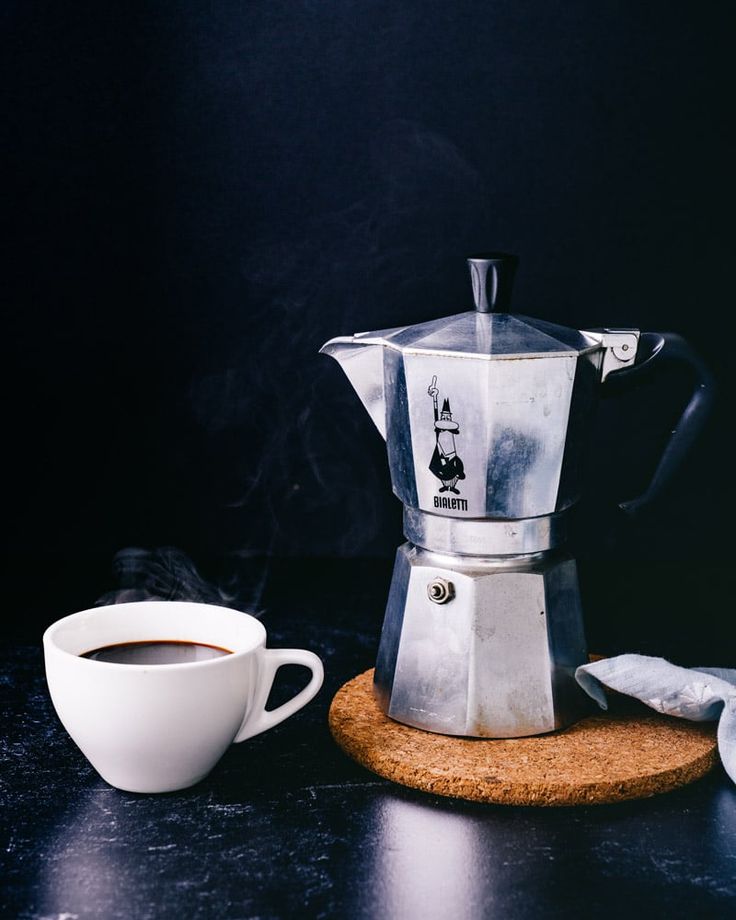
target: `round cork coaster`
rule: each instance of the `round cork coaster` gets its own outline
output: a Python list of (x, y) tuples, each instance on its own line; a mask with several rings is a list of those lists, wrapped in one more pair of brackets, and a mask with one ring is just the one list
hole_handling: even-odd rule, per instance
[(605, 803), (642, 798), (665, 792), (699, 779), (717, 763), (716, 726), (663, 716), (627, 700), (609, 712), (592, 715), (566, 729), (545, 735), (516, 739), (474, 739), (446, 736), (418, 730), (391, 720), (379, 708), (372, 692), (373, 669), (350, 680), (335, 695), (329, 713), (329, 727), (338, 745), (358, 763), (381, 776), (407, 786), (444, 796), (501, 804), (552, 806)]

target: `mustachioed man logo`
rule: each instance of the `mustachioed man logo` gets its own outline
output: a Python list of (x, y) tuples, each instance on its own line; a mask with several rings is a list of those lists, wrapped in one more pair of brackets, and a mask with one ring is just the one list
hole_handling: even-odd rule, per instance
[(464, 465), (456, 451), (455, 439), (459, 433), (459, 424), (453, 420), (448, 397), (444, 399), (441, 412), (438, 407), (439, 390), (436, 385), (438, 377), (434, 376), (428, 390), (428, 394), (433, 397), (434, 413), (434, 428), (436, 439), (436, 445), (428, 468), (441, 482), (440, 493), (449, 491), (455, 494), (460, 494), (456, 487), (458, 480), (465, 480)]

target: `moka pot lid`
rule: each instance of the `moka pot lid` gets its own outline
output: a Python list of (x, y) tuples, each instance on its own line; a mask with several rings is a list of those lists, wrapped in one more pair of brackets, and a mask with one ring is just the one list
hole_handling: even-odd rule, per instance
[(354, 341), (379, 343), (406, 353), (426, 352), (431, 354), (454, 355), (492, 359), (512, 359), (575, 356), (599, 348), (601, 343), (581, 331), (527, 316), (495, 311), (508, 305), (517, 259), (513, 256), (501, 253), (489, 253), (468, 258), (476, 309), (410, 326), (357, 334)]

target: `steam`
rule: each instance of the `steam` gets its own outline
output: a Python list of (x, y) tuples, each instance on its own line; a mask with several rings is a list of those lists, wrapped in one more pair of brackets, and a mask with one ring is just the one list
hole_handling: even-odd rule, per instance
[(241, 521), (238, 551), (246, 555), (303, 553), (357, 555), (391, 551), (390, 485), (384, 452), (369, 419), (335, 364), (316, 351), (331, 336), (419, 321), (449, 312), (447, 302), (437, 301), (437, 279), (446, 274), (447, 253), (469, 251), (483, 195), (479, 175), (450, 140), (414, 122), (403, 120), (386, 123), (360, 153), (354, 184), (366, 193), (341, 207), (306, 218), (291, 235), (278, 234), (277, 213), (269, 223), (273, 236), (254, 239), (241, 264), (248, 291), (248, 326), (240, 341), (229, 342), (225, 369), (195, 376), (190, 391), (192, 411), (207, 440), (218, 482), (220, 506)]
[(151, 550), (134, 547), (118, 550), (113, 559), (113, 571), (119, 586), (100, 597), (96, 603), (102, 605), (147, 600), (173, 601), (178, 600), (230, 606), (236, 597), (236, 593), (204, 579), (194, 564), (185, 553), (174, 547), (162, 547)]

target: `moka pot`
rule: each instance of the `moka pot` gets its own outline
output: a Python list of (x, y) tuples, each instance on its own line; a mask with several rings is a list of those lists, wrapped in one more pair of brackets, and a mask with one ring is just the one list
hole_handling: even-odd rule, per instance
[(384, 712), (399, 722), (442, 734), (484, 737), (517, 737), (553, 731), (573, 722), (584, 712), (585, 701), (574, 680), (574, 668), (588, 660), (575, 562), (564, 550), (567, 513), (579, 498), (581, 454), (602, 383), (611, 378), (635, 378), (668, 359), (686, 364), (696, 375), (696, 387), (645, 494), (623, 506), (632, 511), (661, 492), (705, 421), (713, 396), (712, 378), (696, 354), (679, 336), (628, 329), (572, 329), (530, 317), (501, 312), (508, 304), (517, 259), (493, 252), (468, 259), (476, 309), (426, 323), (331, 339), (320, 351), (336, 358), (386, 442), (393, 490), (404, 506), (404, 531), (408, 541), (398, 549), (375, 669), (375, 693)]

